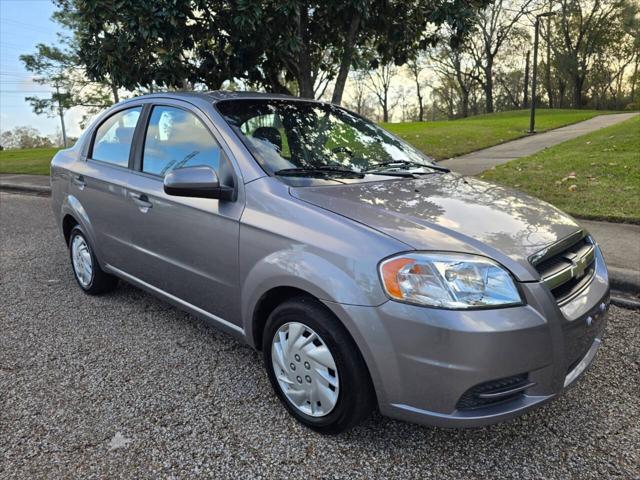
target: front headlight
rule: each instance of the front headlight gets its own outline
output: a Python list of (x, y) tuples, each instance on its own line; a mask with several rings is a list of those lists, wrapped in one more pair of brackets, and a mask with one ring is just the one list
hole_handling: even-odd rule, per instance
[(387, 294), (393, 299), (405, 302), (451, 309), (462, 309), (517, 305), (522, 304), (522, 299), (510, 274), (498, 264), (485, 257), (466, 254), (450, 253), (411, 253), (396, 256), (383, 261), (379, 268), (382, 282)]

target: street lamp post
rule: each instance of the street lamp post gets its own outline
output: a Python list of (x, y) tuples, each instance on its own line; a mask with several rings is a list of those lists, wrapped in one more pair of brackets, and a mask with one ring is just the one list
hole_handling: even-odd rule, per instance
[(549, 17), (555, 14), (554, 12), (547, 12), (536, 15), (535, 24), (533, 62), (532, 80), (531, 87), (531, 101), (530, 122), (529, 133), (535, 133), (535, 113), (537, 98), (537, 59), (539, 39), (539, 32), (540, 18)]

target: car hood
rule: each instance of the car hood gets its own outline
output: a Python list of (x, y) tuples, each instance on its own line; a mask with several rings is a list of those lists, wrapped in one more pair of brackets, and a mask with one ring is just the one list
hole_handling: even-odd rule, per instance
[(349, 218), (386, 234), (418, 250), (453, 251), (480, 254), (490, 257), (506, 266), (520, 281), (536, 281), (539, 277), (528, 260), (531, 255), (581, 229), (571, 217), (548, 204), (517, 191), (479, 180), (452, 174), (434, 174), (413, 179), (404, 179), (370, 182), (349, 185), (291, 188), (291, 193), (294, 197)]

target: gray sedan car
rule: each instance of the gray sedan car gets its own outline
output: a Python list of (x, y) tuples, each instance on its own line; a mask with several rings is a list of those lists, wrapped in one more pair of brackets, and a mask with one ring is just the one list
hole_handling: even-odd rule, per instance
[(589, 367), (601, 342), (609, 299), (608, 273), (600, 250), (592, 237), (573, 219), (548, 204), (512, 190), (449, 172), (409, 145), (356, 114), (333, 105), (284, 96), (249, 93), (216, 92), (155, 94), (120, 102), (96, 119), (73, 148), (56, 153), (51, 169), (53, 211), (67, 243), (77, 284), (88, 294), (107, 293), (121, 279), (146, 290), (215, 325), (263, 352), (266, 370), (275, 391), (288, 411), (303, 424), (325, 433), (337, 433), (358, 423), (377, 407), (384, 415), (414, 422), (450, 427), (479, 426), (509, 419), (558, 396)]

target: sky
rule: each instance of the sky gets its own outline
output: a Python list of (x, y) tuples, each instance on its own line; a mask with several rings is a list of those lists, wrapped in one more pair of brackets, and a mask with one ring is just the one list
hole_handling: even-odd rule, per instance
[[(51, 86), (35, 84), (32, 80), (32, 74), (27, 71), (19, 59), (20, 54), (35, 52), (35, 47), (38, 43), (55, 44), (58, 40), (56, 34), (62, 31), (61, 27), (50, 19), (55, 9), (54, 4), (49, 0), (0, 0), (0, 131), (10, 130), (17, 126), (30, 126), (39, 130), (41, 134), (48, 135), (56, 133), (56, 129), (60, 124), (60, 119), (34, 114), (28, 102), (24, 101), (26, 96), (50, 96), (52, 90)], [(77, 136), (80, 132), (79, 122), (83, 112), (71, 110), (64, 115), (69, 136)]]

